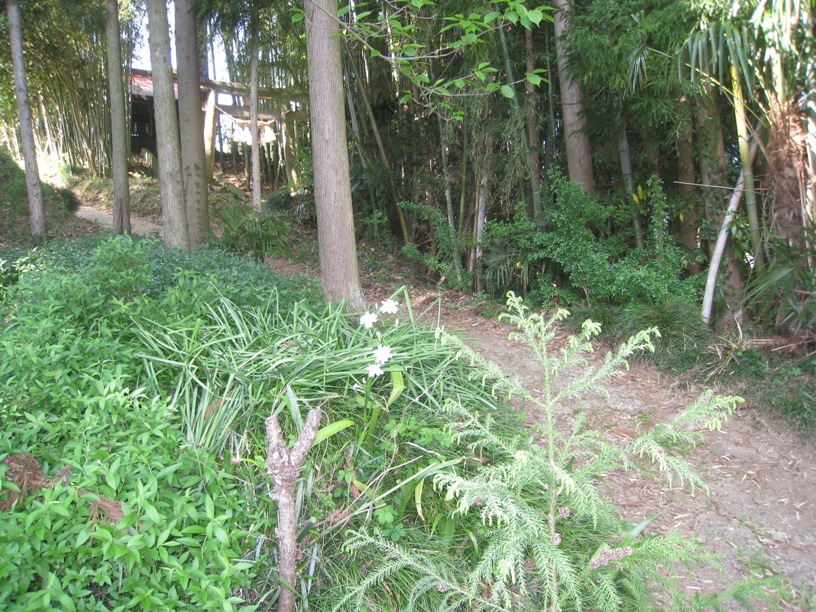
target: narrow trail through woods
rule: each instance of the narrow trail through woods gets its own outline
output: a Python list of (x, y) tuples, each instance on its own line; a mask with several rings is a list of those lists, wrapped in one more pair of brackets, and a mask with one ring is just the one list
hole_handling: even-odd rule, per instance
[[(707, 567), (680, 578), (692, 598), (696, 592), (715, 592), (749, 575), (776, 573), (788, 579), (802, 602), (813, 600), (816, 583), (816, 440), (799, 435), (759, 406), (744, 404), (720, 431), (705, 433), (705, 441), (685, 457), (710, 486), (710, 493), (667, 485), (658, 477), (651, 478), (632, 471), (607, 474), (602, 487), (627, 519), (637, 522), (655, 516), (646, 533), (659, 533), (673, 527), (696, 539), (721, 556), (721, 572)], [(693, 402), (704, 389), (676, 381), (645, 364), (635, 363), (624, 376), (607, 382), (608, 396), (590, 396), (578, 406), (565, 407), (565, 419), (573, 409), (582, 409), (608, 442), (623, 444), (658, 423), (668, 420)], [(471, 308), (468, 296), (449, 292), (441, 293), (424, 288), (411, 291), (415, 313), (428, 309), (427, 322), (435, 324), (437, 317), (446, 330), (458, 330), (479, 353), (500, 365), (505, 372), (519, 376), (528, 390), (535, 394), (540, 388), (540, 373), (531, 350), (508, 339), (511, 326), (481, 316)], [(270, 267), (283, 274), (304, 274), (316, 278), (319, 273), (315, 269), (283, 260), (267, 260)], [(386, 298), (394, 288), (364, 276), (364, 293), (371, 304)], [(81, 207), (77, 215), (109, 228), (112, 220), (110, 213)], [(146, 219), (132, 218), (134, 234), (143, 235), (159, 231), (161, 227)], [(783, 609), (811, 609), (804, 603), (797, 606), (782, 600), (777, 605)], [(600, 349), (591, 358), (600, 362), (606, 351)], [(530, 414), (531, 427), (535, 427), (536, 414)]]

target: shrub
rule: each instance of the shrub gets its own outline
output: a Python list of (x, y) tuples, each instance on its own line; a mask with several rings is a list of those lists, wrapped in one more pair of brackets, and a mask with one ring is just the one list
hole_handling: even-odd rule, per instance
[(406, 244), (403, 248), (403, 252), (409, 260), (422, 264), (429, 271), (439, 275), (440, 279), (448, 286), (457, 290), (465, 290), (470, 287), (471, 275), (463, 270), (461, 258), (464, 251), (462, 242), (456, 229), (451, 226), (441, 212), (429, 206), (417, 204), (410, 202), (401, 202), (398, 206), (404, 210), (416, 212), (429, 220), (431, 237), (435, 244), (435, 253), (423, 253), (417, 244), (412, 243)]
[(649, 196), (652, 203), (652, 218), (649, 241), (645, 250), (631, 249), (626, 242), (630, 234), (628, 214), (590, 194), (584, 193), (578, 185), (570, 183), (557, 173), (551, 173), (550, 178), (554, 201), (545, 209), (542, 228), (537, 228), (527, 216), (523, 206), (517, 207), (512, 223), (489, 223), (486, 235), (486, 280), (491, 291), (504, 292), (509, 285), (525, 292), (532, 289), (528, 298), (537, 304), (554, 298), (571, 302), (579, 295), (590, 305), (608, 304), (617, 305), (642, 304), (654, 306), (672, 300), (694, 301), (702, 281), (701, 277), (684, 278), (685, 252), (669, 240), (666, 218), (666, 203), (659, 181), (649, 181)]
[(223, 225), (223, 230), (221, 236), (210, 241), (212, 246), (225, 249), (243, 255), (247, 255), (259, 260), (265, 257), (279, 257), (289, 254), (291, 229), (290, 224), (276, 216), (264, 214), (258, 215), (249, 213), (245, 205), (241, 203), (227, 205), (217, 210), (214, 215)]
[(580, 306), (573, 309), (573, 317), (570, 324), (574, 329), (578, 322), (589, 318), (601, 325), (603, 338), (615, 343), (621, 342), (643, 329), (657, 329), (660, 335), (653, 338), (654, 351), (643, 353), (642, 357), (650, 361), (662, 370), (677, 373), (686, 372), (702, 361), (707, 348), (712, 340), (711, 330), (702, 322), (698, 304), (682, 299), (676, 299), (653, 305), (649, 303), (632, 303), (626, 306), (594, 305), (590, 308)]
[(777, 240), (773, 246), (774, 260), (750, 284), (746, 292), (744, 303), (766, 323), (770, 323), (791, 335), (800, 335), (804, 343), (814, 343), (816, 326), (816, 254), (816, 229), (807, 228), (801, 235), (796, 237), (794, 245)]
[(263, 587), (272, 549), (264, 536), (275, 531), (263, 490), (256, 487), (264, 478), (252, 465), (230, 462), (185, 442), (179, 411), (171, 394), (163, 399), (142, 384), (147, 380), (139, 351), (144, 351), (134, 332), (137, 323), (184, 328), (208, 313), (208, 304), (229, 297), (246, 308), (265, 302), (276, 289), (277, 305), (286, 312), (295, 301), (318, 302), (317, 295), (301, 284), (281, 282), (256, 263), (221, 251), (203, 250), (191, 255), (164, 249), (159, 241), (113, 237), (53, 244), (27, 256), (31, 263), (19, 269), (19, 279), (0, 306), (0, 317), (6, 325), (0, 343), (0, 416), (5, 424), (0, 443), (0, 574), (8, 578), (0, 586), (1, 607), (8, 610), (125, 608), (174, 609), (232, 609), (248, 599), (270, 598), (278, 585)]
[(267, 518), (252, 489), (246, 487), (213, 457), (202, 457), (187, 449), (179, 449), (179, 429), (167, 404), (146, 398), (141, 390), (128, 390), (115, 370), (102, 372), (69, 409), (59, 416), (40, 411), (28, 414), (0, 438), (0, 465), (7, 469), (22, 452), (31, 458), (26, 475), (0, 469), (0, 499), (37, 474), (42, 463), (38, 485), (0, 514), (0, 573), (6, 578), (0, 586), (0, 598), (6, 610), (32, 610), (58, 606), (65, 610), (138, 607), (154, 609), (229, 609), (243, 600), (235, 595), (250, 586), (263, 567), (241, 560), (257, 536), (269, 529)]
[(56, 193), (59, 199), (60, 204), (65, 211), (69, 213), (74, 213), (82, 206), (80, 201), (71, 189), (61, 188), (56, 190)]

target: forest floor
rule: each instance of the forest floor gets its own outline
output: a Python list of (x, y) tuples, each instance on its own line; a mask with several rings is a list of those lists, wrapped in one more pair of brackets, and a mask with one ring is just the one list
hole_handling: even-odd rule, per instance
[[(799, 434), (759, 405), (748, 403), (738, 408), (721, 431), (707, 432), (703, 444), (684, 453), (687, 460), (709, 485), (711, 493), (666, 485), (665, 481), (632, 471), (609, 473), (604, 480), (605, 493), (627, 519), (637, 523), (654, 516), (645, 533), (656, 534), (675, 527), (720, 555), (720, 570), (706, 567), (681, 578), (690, 598), (697, 592), (714, 592), (749, 576), (778, 575), (786, 582), (783, 590), (774, 594), (766, 609), (816, 610), (816, 439)], [(693, 402), (705, 388), (695, 383), (675, 379), (637, 360), (624, 376), (607, 381), (608, 396), (589, 396), (578, 406), (563, 406), (564, 419), (580, 408), (608, 442), (622, 444), (660, 422), (668, 421)], [(532, 394), (540, 393), (540, 368), (531, 350), (507, 338), (514, 328), (487, 316), (469, 295), (437, 290), (426, 283), (418, 282), (409, 287), (414, 311), (430, 324), (441, 324), (448, 331), (458, 330), (481, 355), (498, 364), (507, 373), (518, 376)], [(398, 259), (372, 262), (375, 254), (363, 252), (361, 275), (366, 298), (371, 305), (384, 299), (406, 281)], [(281, 259), (266, 260), (278, 273), (318, 278), (320, 272), (312, 265)], [(110, 213), (83, 207), (76, 215), (110, 228)], [(154, 220), (132, 218), (134, 234), (152, 234), (160, 229)], [(599, 364), (609, 347), (601, 346), (589, 359)], [(528, 410), (530, 425), (533, 429), (541, 416)], [(555, 342), (564, 343), (568, 332), (562, 331)]]

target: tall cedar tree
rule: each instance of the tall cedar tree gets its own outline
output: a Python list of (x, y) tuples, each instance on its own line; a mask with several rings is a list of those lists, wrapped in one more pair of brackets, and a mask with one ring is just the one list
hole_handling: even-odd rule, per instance
[(42, 236), (45, 232), (44, 206), (37, 162), (36, 151), (31, 116), (22, 43), (22, 27), (20, 11), (17, 0), (7, 0), (6, 5), (9, 26), (10, 42), (22, 146), (25, 165), (26, 180), (29, 204), (31, 232), (33, 236)]
[(319, 253), (322, 283), (326, 300), (336, 303), (344, 300), (350, 309), (360, 310), (365, 306), (360, 283), (355, 242), (343, 95), (342, 73), (336, 0), (306, 0), (305, 5), (310, 94), (310, 113), (312, 136), (315, 194), (317, 214)]
[(122, 67), (118, 5), (118, 0), (106, 0), (106, 21), (105, 26), (107, 45), (107, 67), (110, 103), (111, 127), (111, 164), (113, 183), (113, 231), (122, 234), (131, 232), (129, 205), (129, 184), (127, 170), (128, 159), (126, 113), (122, 74)]
[(166, 0), (147, 0), (149, 43), (154, 92), (154, 102), (159, 168), (159, 183), (162, 206), (164, 241), (166, 246), (189, 249), (184, 193), (181, 172), (181, 163), (179, 131), (170, 58), (170, 44)]

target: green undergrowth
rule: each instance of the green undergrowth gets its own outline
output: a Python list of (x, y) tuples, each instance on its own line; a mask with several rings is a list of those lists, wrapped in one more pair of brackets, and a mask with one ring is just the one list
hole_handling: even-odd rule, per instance
[(812, 436), (816, 433), (816, 356), (806, 357), (791, 355), (751, 346), (750, 342), (734, 342), (720, 339), (708, 347), (700, 371), (700, 378), (711, 384), (738, 390), (753, 407), (779, 416), (799, 431)]
[(680, 300), (667, 302), (658, 306), (634, 304), (625, 307), (613, 306), (576, 307), (569, 325), (574, 331), (581, 320), (590, 319), (601, 324), (603, 339), (614, 344), (620, 343), (641, 329), (655, 327), (661, 335), (654, 339), (655, 352), (645, 352), (637, 357), (648, 361), (664, 372), (701, 384), (727, 389), (744, 397), (751, 405), (780, 416), (797, 429), (809, 434), (816, 433), (816, 359), (763, 348), (764, 344), (742, 336), (715, 335), (701, 320), (698, 305)]
[[(294, 588), (303, 610), (578, 610), (697, 609), (719, 604), (721, 598), (686, 600), (678, 577), (711, 559), (684, 534), (654, 531), (649, 520), (634, 525), (603, 497), (598, 480), (612, 469), (658, 468), (672, 482), (703, 489), (705, 484), (670, 450), (698, 443), (701, 429), (718, 427), (738, 400), (706, 394), (675, 419), (620, 448), (605, 443), (580, 414), (581, 398), (621, 372), (628, 357), (651, 346), (652, 332), (638, 332), (595, 371), (583, 361), (598, 327), (587, 323), (562, 353), (548, 349), (554, 321), (532, 314), (515, 297), (507, 304), (520, 341), (533, 347), (541, 362), (543, 396), (534, 396), (441, 329), (421, 325), (405, 290), (385, 297), (361, 316), (319, 302), (313, 287), (282, 280), (251, 260), (212, 249), (190, 255), (164, 250), (158, 241), (112, 237), (52, 245), (18, 259), (18, 274), (0, 301), (0, 419), (0, 607), (8, 610), (273, 609), (281, 588)], [(299, 558), (296, 584), (283, 586), (277, 576), (276, 503), (270, 500), (264, 421), (273, 413), (292, 442), (302, 433), (307, 411), (321, 410), (320, 430), (296, 486)], [(540, 425), (531, 430), (506, 400), (519, 396), (541, 413)], [(760, 595), (759, 584), (747, 581), (726, 592), (737, 599)], [(567, 386), (554, 385), (564, 367), (582, 372)]]
[[(29, 211), (25, 172), (6, 151), (0, 148), (0, 248), (15, 245), (23, 247), (32, 247), (41, 241), (32, 237), (30, 232)], [(74, 214), (80, 204), (72, 190), (52, 185), (46, 181), (42, 181), (41, 185), (46, 223), (46, 231), (49, 237), (68, 235), (76, 232), (77, 222)]]

